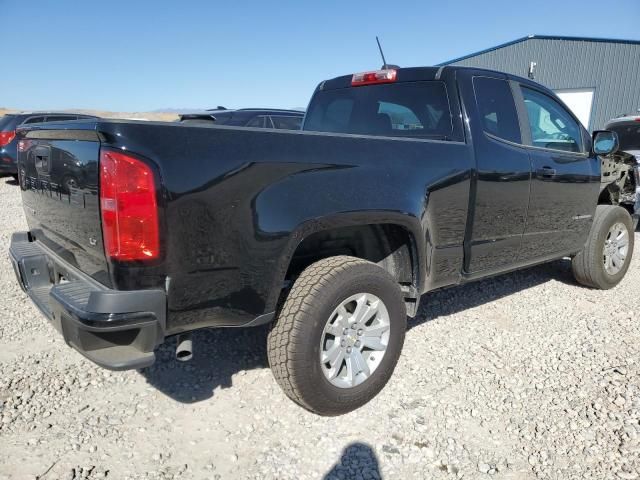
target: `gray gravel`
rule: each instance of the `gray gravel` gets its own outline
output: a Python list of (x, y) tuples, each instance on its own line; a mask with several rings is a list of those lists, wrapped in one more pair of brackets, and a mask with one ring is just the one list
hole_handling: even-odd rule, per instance
[(303, 411), (287, 399), (275, 383), (266, 364), (265, 329), (198, 332), (195, 339), (195, 359), (189, 364), (176, 364), (170, 344), (160, 349), (158, 363), (145, 371), (114, 373), (97, 368), (67, 346), (19, 290), (6, 254), (11, 232), (25, 228), (18, 187), (0, 178), (0, 346), (0, 479), (192, 479), (209, 478), (286, 479), (423, 479), (427, 478), (564, 479), (640, 479), (640, 262), (636, 259), (622, 284), (607, 293), (576, 286), (564, 261), (429, 295), (422, 303), (420, 316), (411, 323), (402, 357), (390, 383), (375, 400), (356, 412), (337, 418), (321, 418)]

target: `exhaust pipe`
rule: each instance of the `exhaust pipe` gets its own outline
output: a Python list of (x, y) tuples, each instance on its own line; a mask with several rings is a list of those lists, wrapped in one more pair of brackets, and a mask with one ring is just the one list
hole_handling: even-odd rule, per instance
[(177, 343), (175, 356), (178, 361), (185, 362), (191, 360), (193, 356), (192, 349), (192, 337), (190, 333), (178, 335), (177, 339)]

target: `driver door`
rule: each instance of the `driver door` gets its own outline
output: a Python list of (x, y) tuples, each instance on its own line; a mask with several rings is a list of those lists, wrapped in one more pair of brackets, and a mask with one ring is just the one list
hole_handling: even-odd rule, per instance
[(590, 146), (587, 133), (575, 117), (557, 100), (543, 91), (521, 84), (520, 89), (529, 128), (525, 142), (528, 146), (532, 169), (531, 193), (526, 225), (520, 252), (520, 259), (541, 259), (564, 253), (574, 253), (582, 248), (591, 226), (599, 192), (600, 174), (597, 156), (590, 154)]

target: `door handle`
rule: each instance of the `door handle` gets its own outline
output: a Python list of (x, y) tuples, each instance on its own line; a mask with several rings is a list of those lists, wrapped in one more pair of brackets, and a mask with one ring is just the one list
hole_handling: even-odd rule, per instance
[(550, 167), (545, 166), (537, 170), (537, 175), (542, 177), (549, 178), (554, 177), (556, 174), (556, 170)]

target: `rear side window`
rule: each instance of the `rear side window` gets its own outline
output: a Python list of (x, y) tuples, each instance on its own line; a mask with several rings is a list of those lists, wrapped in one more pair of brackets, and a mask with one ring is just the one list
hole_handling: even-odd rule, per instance
[(223, 112), (225, 113), (217, 112), (213, 112), (211, 115), (215, 118), (215, 122), (219, 125), (228, 123), (232, 118), (233, 115), (232, 112)]
[(53, 122), (64, 121), (77, 120), (77, 116), (65, 116), (61, 115), (59, 116), (48, 116), (46, 119), (47, 122)]
[(477, 105), (484, 131), (494, 136), (511, 142), (522, 143), (521, 135), (515, 103), (509, 84), (504, 80), (485, 77), (474, 77), (473, 82)]
[(277, 129), (300, 130), (302, 122), (302, 117), (296, 116), (271, 116), (271, 119), (275, 128)]
[(43, 116), (39, 116), (37, 117), (32, 117), (28, 119), (24, 122), (24, 124), (28, 124), (45, 122), (45, 117)]
[(453, 131), (451, 112), (445, 83), (438, 81), (423, 81), (381, 85), (376, 85), (321, 91), (316, 93), (310, 105), (304, 129), (310, 131), (345, 133), (381, 136), (427, 138), (445, 140), (451, 139)]
[(253, 118), (245, 125), (248, 127), (261, 128), (265, 128), (265, 124), (266, 116), (262, 115)]

